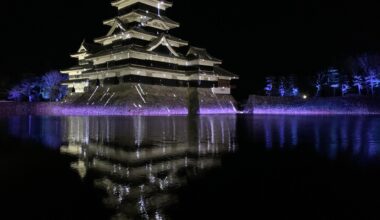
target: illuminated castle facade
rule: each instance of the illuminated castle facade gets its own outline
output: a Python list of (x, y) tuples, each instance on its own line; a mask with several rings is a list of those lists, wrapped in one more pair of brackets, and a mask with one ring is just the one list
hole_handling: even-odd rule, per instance
[(157, 85), (169, 87), (198, 88), (208, 88), (216, 95), (220, 94), (229, 95), (230, 91), (231, 80), (239, 77), (220, 67), (222, 61), (210, 55), (205, 49), (189, 46), (187, 41), (171, 36), (168, 32), (172, 29), (180, 27), (178, 23), (166, 17), (165, 13), (168, 8), (172, 7), (172, 3), (164, 0), (114, 0), (111, 5), (118, 9), (118, 15), (111, 19), (104, 21), (104, 25), (110, 26), (107, 35), (94, 40), (95, 44), (83, 42), (77, 53), (70, 56), (79, 60), (78, 65), (61, 72), (69, 74), (69, 80), (65, 83), (68, 87), (71, 94), (75, 95), (92, 92), (91, 88), (119, 85), (126, 83), (137, 83), (145, 85)]

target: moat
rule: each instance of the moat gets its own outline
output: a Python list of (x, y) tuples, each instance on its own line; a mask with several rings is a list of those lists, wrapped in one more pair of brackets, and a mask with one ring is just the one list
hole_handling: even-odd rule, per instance
[(209, 219), (226, 219), (264, 216), (270, 217), (319, 219), (348, 217), (363, 218), (378, 216), (376, 206), (380, 193), (378, 188), (380, 167), (380, 135), (376, 132), (380, 126), (380, 117), (376, 116), (235, 116), (172, 117), (42, 117), (24, 116), (2, 117), (0, 121), (2, 155), (0, 172), (3, 178), (0, 190), (4, 216), (23, 217), (38, 219)]

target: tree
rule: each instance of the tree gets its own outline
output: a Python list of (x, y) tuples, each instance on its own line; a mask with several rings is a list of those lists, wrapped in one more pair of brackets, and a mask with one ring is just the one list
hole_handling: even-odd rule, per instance
[(357, 61), (361, 68), (365, 76), (364, 78), (368, 89), (369, 89), (372, 96), (375, 94), (375, 88), (379, 86), (380, 79), (379, 81), (379, 79), (380, 57), (376, 55), (364, 54), (357, 58)]
[(288, 81), (288, 92), (287, 92), (289, 96), (299, 96), (299, 89), (296, 85), (296, 77), (294, 75), (290, 75), (288, 78), (287, 83)]
[(298, 88), (293, 88), (292, 91), (292, 96), (296, 97), (299, 96), (300, 93)]
[(377, 88), (379, 84), (379, 80), (377, 72), (373, 70), (370, 70), (367, 74), (365, 78), (365, 81), (367, 86), (370, 90), (372, 96), (374, 96), (375, 92), (374, 90), (376, 86)]
[(27, 100), (29, 102), (39, 101), (39, 96), (41, 88), (40, 84), (40, 80), (38, 78), (34, 78), (36, 79), (26, 80), (21, 83), (21, 91), (23, 95)]
[(364, 80), (362, 75), (358, 74), (357, 75), (353, 75), (353, 86), (357, 88), (358, 94), (360, 95), (362, 94), (362, 90), (364, 85)]
[(352, 77), (352, 83), (353, 87), (356, 87), (356, 89), (359, 95), (362, 95), (362, 91), (364, 86), (364, 82), (363, 73), (364, 71), (361, 65), (358, 61), (358, 59), (353, 57), (349, 57), (346, 61), (345, 66), (345, 72), (351, 75)]
[(8, 99), (14, 101), (22, 101), (23, 97), (23, 95), (22, 88), (19, 86), (15, 86), (8, 91)]
[(65, 80), (67, 80), (67, 76), (61, 74), (57, 71), (51, 71), (53, 72), (46, 73), (43, 77), (30, 79), (22, 81), (19, 85), (17, 85), (11, 89), (8, 93), (8, 99), (16, 101), (21, 101), (26, 100), (29, 102), (40, 101), (42, 95), (42, 100), (57, 101), (63, 99), (67, 92), (67, 88), (60, 84)]
[[(66, 76), (57, 71), (52, 71), (47, 73), (42, 77), (42, 95), (44, 99), (51, 101), (56, 101), (60, 100), (65, 96), (66, 92), (66, 90), (60, 87), (64, 87), (60, 84), (68, 78)], [(61, 93), (64, 92), (64, 94)]]
[(338, 70), (334, 68), (329, 68), (327, 72), (327, 82), (330, 88), (331, 87), (333, 90), (333, 95), (336, 96), (336, 89), (340, 87), (340, 85), (339, 81), (340, 75)]
[(278, 91), (280, 96), (283, 97), (285, 96), (286, 92), (286, 81), (285, 77), (280, 77), (278, 87)]
[(344, 96), (348, 93), (350, 88), (351, 88), (349, 79), (347, 75), (343, 75), (345, 76), (342, 76), (341, 87), (341, 92), (342, 96)]
[(314, 87), (316, 88), (316, 92), (315, 96), (317, 97), (320, 96), (320, 93), (322, 89), (322, 87), (325, 83), (326, 78), (326, 74), (324, 72), (320, 72), (316, 74), (314, 81)]
[(29, 102), (37, 101), (39, 100), (40, 88), (40, 81), (37, 79), (32, 79), (30, 80), (25, 80), (19, 85), (14, 86), (11, 90), (8, 91), (8, 99), (10, 100), (17, 101), (21, 101), (26, 100)]
[(267, 96), (271, 96), (273, 91), (274, 85), (274, 77), (266, 77), (266, 85), (264, 89)]
[(68, 92), (68, 90), (67, 86), (60, 86), (59, 88), (59, 92), (57, 98), (56, 102), (57, 101), (59, 101), (64, 99)]
[(65, 79), (64, 75), (57, 71), (53, 71), (46, 73), (43, 77), (42, 75), (42, 80), (44, 87), (49, 88), (53, 87), (60, 84)]

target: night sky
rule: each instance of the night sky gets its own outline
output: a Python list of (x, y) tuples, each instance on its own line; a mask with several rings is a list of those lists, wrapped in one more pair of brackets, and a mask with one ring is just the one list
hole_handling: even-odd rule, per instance
[[(331, 65), (338, 64), (347, 57), (367, 51), (380, 51), (380, 13), (375, 1), (358, 1), (354, 3), (328, 0), (322, 1), (311, 0), (299, 1), (294, 0), (282, 1), (253, 1), (248, 4), (244, 1), (184, 0), (174, 0), (174, 7), (168, 10), (168, 16), (182, 24), (180, 28), (171, 32), (174, 35), (189, 41), (191, 45), (207, 48), (210, 54), (224, 60), (224, 67), (241, 76), (236, 96), (243, 97), (252, 92), (262, 93), (264, 75), (280, 75), (295, 74), (305, 78), (317, 70)], [(48, 70), (68, 68), (76, 62), (68, 56), (78, 49), (81, 42), (84, 38), (88, 40), (105, 35), (109, 29), (101, 24), (103, 20), (113, 17), (117, 10), (110, 5), (110, 0), (72, 0), (52, 1), (26, 0), (10, 1), (3, 1), (0, 9), (1, 35), (2, 39), (0, 88), (6, 87), (25, 77), (42, 74)]]

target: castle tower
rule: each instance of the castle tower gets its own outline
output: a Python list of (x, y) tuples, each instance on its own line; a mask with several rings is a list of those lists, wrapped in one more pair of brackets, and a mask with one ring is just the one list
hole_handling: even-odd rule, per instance
[(128, 82), (168, 86), (211, 88), (214, 94), (230, 94), (230, 81), (239, 77), (220, 67), (222, 61), (210, 55), (205, 49), (189, 46), (188, 42), (170, 35), (169, 31), (180, 26), (178, 22), (172, 20), (166, 16), (166, 10), (172, 7), (172, 3), (164, 0), (114, 0), (111, 4), (118, 9), (118, 16), (104, 21), (104, 25), (109, 26), (109, 30), (106, 35), (95, 39), (93, 43), (83, 42), (77, 52), (71, 57), (78, 59), (78, 65), (61, 72), (69, 74), (69, 79), (65, 84), (73, 94), (84, 93), (92, 86), (100, 85), (111, 82), (124, 83)]

